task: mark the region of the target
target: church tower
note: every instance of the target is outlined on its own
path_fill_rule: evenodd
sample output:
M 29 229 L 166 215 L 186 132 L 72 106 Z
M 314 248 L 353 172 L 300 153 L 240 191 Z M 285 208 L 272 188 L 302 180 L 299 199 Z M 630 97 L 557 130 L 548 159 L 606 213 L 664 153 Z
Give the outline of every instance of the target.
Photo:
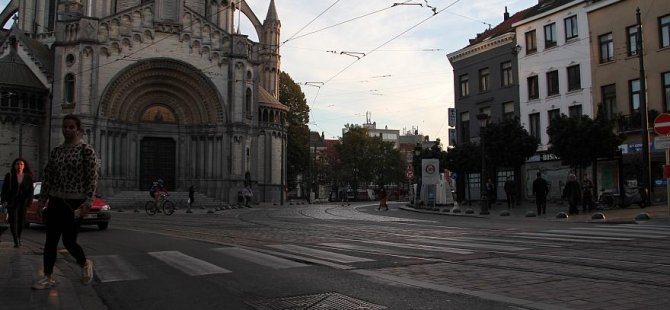
M 279 84 L 280 62 L 280 32 L 281 24 L 279 20 L 274 0 L 271 0 L 268 10 L 266 18 L 263 24 L 263 32 L 261 40 L 262 45 L 260 54 L 262 61 L 262 67 L 261 84 L 270 94 L 276 98 L 279 98 Z

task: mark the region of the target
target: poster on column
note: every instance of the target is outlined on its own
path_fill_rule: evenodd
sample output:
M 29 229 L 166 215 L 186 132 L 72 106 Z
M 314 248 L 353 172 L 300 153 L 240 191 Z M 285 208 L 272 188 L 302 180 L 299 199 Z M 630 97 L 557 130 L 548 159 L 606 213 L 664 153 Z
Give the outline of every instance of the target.
M 422 183 L 426 185 L 434 185 L 438 183 L 440 179 L 439 160 L 437 159 L 422 159 Z

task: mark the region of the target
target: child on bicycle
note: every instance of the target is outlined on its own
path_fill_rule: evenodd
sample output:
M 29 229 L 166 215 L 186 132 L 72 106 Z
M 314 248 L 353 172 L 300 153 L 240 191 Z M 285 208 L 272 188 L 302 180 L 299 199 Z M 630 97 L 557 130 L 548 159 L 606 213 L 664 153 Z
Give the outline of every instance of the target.
M 153 182 L 150 192 L 151 197 L 154 198 L 155 204 L 156 209 L 158 209 L 161 195 L 166 195 L 168 194 L 163 181 L 162 179 L 158 179 L 157 181 Z

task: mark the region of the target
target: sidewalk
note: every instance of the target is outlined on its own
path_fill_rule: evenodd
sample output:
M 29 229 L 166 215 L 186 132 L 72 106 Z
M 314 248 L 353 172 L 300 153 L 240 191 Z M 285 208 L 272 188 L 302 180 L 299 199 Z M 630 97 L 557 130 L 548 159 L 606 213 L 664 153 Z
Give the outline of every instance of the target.
M 661 222 L 670 223 L 670 218 L 667 205 L 659 203 L 657 203 L 643 209 L 637 206 L 633 206 L 622 209 L 616 209 L 600 211 L 593 211 L 582 213 L 580 205 L 580 214 L 576 215 L 570 215 L 566 218 L 557 218 L 557 214 L 561 212 L 568 214 L 568 205 L 565 203 L 547 202 L 547 206 L 546 215 L 537 215 L 535 203 L 531 201 L 524 201 L 510 209 L 507 208 L 506 202 L 499 202 L 493 205 L 489 210 L 490 215 L 480 215 L 480 205 L 478 201 L 473 201 L 471 205 L 465 204 L 459 206 L 461 213 L 452 212 L 453 206 L 438 206 L 437 209 L 431 210 L 420 208 L 415 208 L 404 204 L 400 208 L 405 210 L 418 212 L 444 215 L 451 216 L 459 216 L 489 218 L 502 218 L 519 219 L 524 218 L 530 220 L 546 220 L 572 222 L 609 222 L 613 223 L 626 222 L 635 222 L 638 215 L 645 212 L 651 218 L 646 222 Z M 592 219 L 592 215 L 599 212 L 605 216 L 605 220 L 597 219 Z M 528 216 L 531 214 L 535 216 Z
M 34 290 L 30 288 L 41 275 L 42 269 L 42 245 L 31 240 L 22 240 L 21 248 L 14 248 L 11 234 L 8 230 L 0 236 L 0 310 L 57 309 L 77 310 L 90 309 L 107 309 L 99 300 L 96 293 L 92 287 L 83 285 L 79 281 L 80 269 L 67 254 L 60 253 L 54 272 L 54 277 L 58 282 L 58 286 L 47 290 Z

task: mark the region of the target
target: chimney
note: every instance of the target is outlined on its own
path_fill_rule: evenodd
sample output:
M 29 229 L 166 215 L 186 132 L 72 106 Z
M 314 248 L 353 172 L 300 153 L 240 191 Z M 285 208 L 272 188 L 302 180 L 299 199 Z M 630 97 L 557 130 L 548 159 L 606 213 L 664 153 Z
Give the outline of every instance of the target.
M 505 6 L 504 19 L 504 21 L 508 20 L 510 16 L 507 10 L 507 6 Z

